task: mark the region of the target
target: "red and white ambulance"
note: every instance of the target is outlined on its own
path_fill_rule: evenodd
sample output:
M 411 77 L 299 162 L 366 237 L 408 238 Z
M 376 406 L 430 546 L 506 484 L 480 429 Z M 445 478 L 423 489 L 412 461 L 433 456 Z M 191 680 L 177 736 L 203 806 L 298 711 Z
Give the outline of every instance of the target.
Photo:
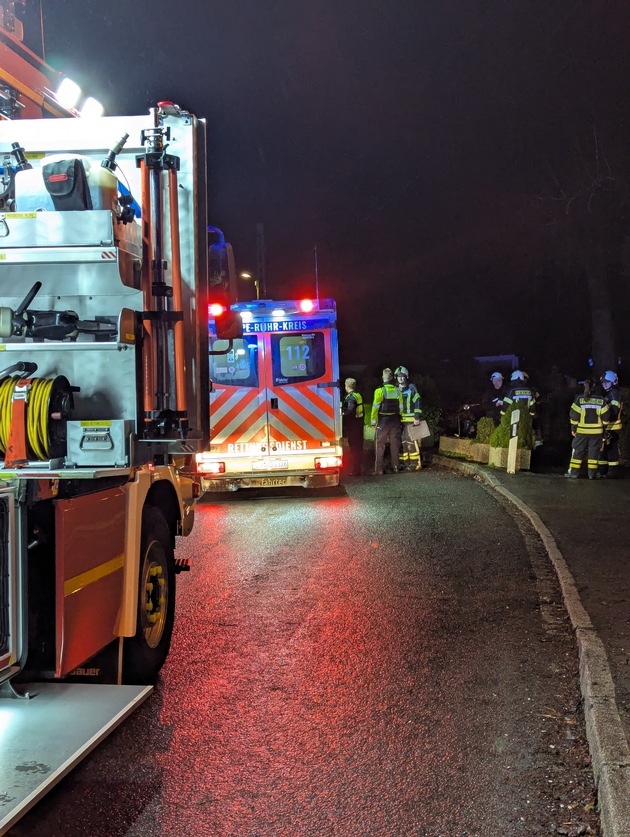
M 210 317 L 210 447 L 196 456 L 202 491 L 232 491 L 242 488 L 298 486 L 313 488 L 338 485 L 342 460 L 340 394 L 336 310 L 334 300 L 279 301 L 259 300 L 232 304 L 231 309 L 241 315 L 244 336 L 231 340 L 217 339 L 215 321 Z

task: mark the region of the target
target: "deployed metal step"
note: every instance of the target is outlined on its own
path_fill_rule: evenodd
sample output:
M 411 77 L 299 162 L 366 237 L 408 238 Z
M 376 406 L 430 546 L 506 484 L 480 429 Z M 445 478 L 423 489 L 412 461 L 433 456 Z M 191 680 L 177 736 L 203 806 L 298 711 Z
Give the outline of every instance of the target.
M 30 808 L 140 705 L 153 691 L 153 686 L 132 686 L 50 683 L 20 684 L 20 689 L 29 693 L 30 699 L 0 699 L 0 835 L 5 834 Z

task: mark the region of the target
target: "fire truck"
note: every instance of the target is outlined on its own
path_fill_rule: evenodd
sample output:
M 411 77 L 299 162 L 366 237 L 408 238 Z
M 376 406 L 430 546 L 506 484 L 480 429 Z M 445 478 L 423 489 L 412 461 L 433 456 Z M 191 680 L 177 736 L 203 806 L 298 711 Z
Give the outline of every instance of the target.
M 229 341 L 216 335 L 216 325 L 220 319 L 210 318 L 210 447 L 196 456 L 202 492 L 232 491 L 242 488 L 281 488 L 287 486 L 314 488 L 339 485 L 342 460 L 340 395 L 336 307 L 333 299 L 276 301 L 260 300 L 232 304 L 231 310 L 240 314 L 243 336 Z
M 175 551 L 176 537 L 190 534 L 198 482 L 193 478 L 195 454 L 208 444 L 208 253 L 205 121 L 166 101 L 143 116 L 82 119 L 54 100 L 52 72 L 19 44 L 19 28 L 7 29 L 16 3 L 4 3 L 0 32 L 0 341 L 0 835 L 148 696 L 168 653 L 174 620 L 176 574 L 189 566 Z

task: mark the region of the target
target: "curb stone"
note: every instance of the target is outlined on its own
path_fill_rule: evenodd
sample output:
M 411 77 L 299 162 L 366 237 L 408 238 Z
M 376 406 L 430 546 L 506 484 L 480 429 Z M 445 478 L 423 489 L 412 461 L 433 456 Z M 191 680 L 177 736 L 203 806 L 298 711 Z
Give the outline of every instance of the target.
M 506 488 L 491 474 L 479 466 L 469 462 L 458 461 L 438 454 L 432 458 L 436 465 L 478 478 L 484 485 L 499 493 L 526 516 L 541 539 L 559 580 L 564 603 L 576 636 L 579 657 L 580 687 L 583 700 L 586 732 L 598 794 L 598 802 L 603 837 L 630 837 L 630 748 L 626 739 L 616 703 L 614 685 L 605 650 L 580 599 L 574 578 L 551 533 L 536 512 Z

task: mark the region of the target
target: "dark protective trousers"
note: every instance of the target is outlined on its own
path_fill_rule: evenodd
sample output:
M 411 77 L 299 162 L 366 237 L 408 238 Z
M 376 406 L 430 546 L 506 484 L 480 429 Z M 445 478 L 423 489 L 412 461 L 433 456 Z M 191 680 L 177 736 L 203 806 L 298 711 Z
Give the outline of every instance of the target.
M 393 415 L 389 416 L 381 416 L 378 421 L 375 434 L 375 472 L 383 471 L 384 456 L 386 445 L 389 444 L 392 467 L 398 469 L 400 445 L 401 423 L 398 415 Z
M 347 458 L 347 473 L 350 475 L 361 475 L 363 470 L 363 435 L 364 427 L 363 420 L 355 419 L 350 419 L 344 424 L 345 435 L 348 442 L 348 446 L 346 454 Z
M 421 470 L 421 458 L 420 445 L 418 441 L 412 439 L 410 435 L 409 430 L 411 423 L 402 422 L 400 461 L 402 467 Z
M 599 472 L 610 477 L 616 476 L 619 464 L 619 431 L 609 431 L 609 441 L 605 443 L 600 447 L 599 460 Z
M 572 452 L 569 471 L 575 474 L 579 473 L 580 467 L 585 454 L 587 455 L 588 474 L 589 478 L 594 479 L 597 473 L 600 450 L 603 434 L 578 434 L 573 438 L 572 447 Z

